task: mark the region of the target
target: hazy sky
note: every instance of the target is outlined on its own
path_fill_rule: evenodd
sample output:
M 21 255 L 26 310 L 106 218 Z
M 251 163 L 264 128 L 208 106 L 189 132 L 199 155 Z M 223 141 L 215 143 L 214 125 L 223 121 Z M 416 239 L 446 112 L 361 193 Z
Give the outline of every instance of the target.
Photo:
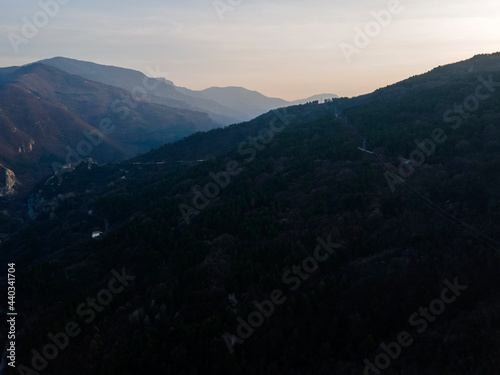
M 165 76 L 177 85 L 200 90 L 212 86 L 240 86 L 259 91 L 266 95 L 292 100 L 326 92 L 347 96 L 359 95 L 429 70 L 436 66 L 467 59 L 476 54 L 500 51 L 500 0 L 400 0 L 401 6 L 386 25 L 378 27 L 371 11 L 387 11 L 389 2 L 374 0 L 178 0 L 59 0 L 62 4 L 44 19 L 40 3 L 52 3 L 57 0 L 2 0 L 2 10 L 0 14 L 0 66 L 20 65 L 49 57 L 61 56 L 136 69 L 147 73 L 147 67 L 159 65 Z M 23 17 L 39 25 L 37 36 L 28 34 L 15 51 L 9 38 L 15 34 L 23 38 Z M 354 39 L 357 29 L 366 29 L 371 35 L 356 46 Z M 357 49 L 347 60 L 341 46 L 343 42 Z M 215 4 L 220 7 L 218 15 Z

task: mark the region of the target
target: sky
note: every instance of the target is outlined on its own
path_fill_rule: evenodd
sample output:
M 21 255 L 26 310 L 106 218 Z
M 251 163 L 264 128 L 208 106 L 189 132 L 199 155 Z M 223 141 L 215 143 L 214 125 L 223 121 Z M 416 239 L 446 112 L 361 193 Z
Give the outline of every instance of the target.
M 467 59 L 477 54 L 500 52 L 500 2 L 496 0 L 387 0 L 178 0 L 3 0 L 0 15 L 0 67 L 21 65 L 51 57 L 60 56 L 135 69 L 150 75 L 151 69 L 180 86 L 198 90 L 214 86 L 239 86 L 258 91 L 268 96 L 294 100 L 322 93 L 330 93 L 350 97 L 360 95 L 430 70 L 434 67 Z

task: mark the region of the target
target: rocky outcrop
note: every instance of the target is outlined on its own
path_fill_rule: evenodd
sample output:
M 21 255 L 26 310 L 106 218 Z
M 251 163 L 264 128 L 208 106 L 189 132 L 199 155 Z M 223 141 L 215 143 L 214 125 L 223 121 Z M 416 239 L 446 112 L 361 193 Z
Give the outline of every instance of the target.
M 23 144 L 18 147 L 18 153 L 31 153 L 33 150 L 33 146 L 35 145 L 35 141 L 31 139 L 29 139 L 29 140 L 22 143 Z
M 16 177 L 14 173 L 14 172 L 0 164 L 0 197 L 11 195 L 13 195 L 15 191 L 14 190 L 14 186 L 16 183 Z

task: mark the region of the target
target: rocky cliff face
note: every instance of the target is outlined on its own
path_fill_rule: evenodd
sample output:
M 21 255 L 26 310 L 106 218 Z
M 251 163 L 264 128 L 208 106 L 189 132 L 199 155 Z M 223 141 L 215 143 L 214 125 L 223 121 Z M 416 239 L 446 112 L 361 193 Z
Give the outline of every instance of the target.
M 14 186 L 16 183 L 16 177 L 14 173 L 14 172 L 0 164 L 0 197 L 6 196 L 14 194 Z
M 18 147 L 18 152 L 21 153 L 29 153 L 33 152 L 33 146 L 35 145 L 35 141 L 31 139 L 29 139 L 29 140 L 22 143 L 23 144 Z M 40 122 L 36 123 L 39 124 Z

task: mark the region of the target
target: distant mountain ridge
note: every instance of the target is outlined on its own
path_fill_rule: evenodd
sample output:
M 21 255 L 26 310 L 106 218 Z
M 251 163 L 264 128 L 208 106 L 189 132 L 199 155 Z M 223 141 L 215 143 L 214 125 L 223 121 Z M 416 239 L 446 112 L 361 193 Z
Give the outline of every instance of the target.
M 241 87 L 213 87 L 198 91 L 176 86 L 173 82 L 161 77 L 155 77 L 159 83 L 158 87 L 150 93 L 150 101 L 176 108 L 181 108 L 204 112 L 208 113 L 212 120 L 222 125 L 227 125 L 250 120 L 270 110 L 292 105 L 302 104 L 321 98 L 333 98 L 338 96 L 334 94 L 324 94 L 292 102 L 278 98 L 268 97 L 258 92 Z M 142 72 L 119 67 L 103 65 L 61 57 L 54 58 L 38 61 L 41 63 L 58 68 L 69 73 L 78 75 L 90 80 L 103 83 L 131 91 L 138 86 L 142 86 L 142 81 L 147 78 Z
M 5 185 L 9 194 L 29 190 L 37 180 L 49 174 L 54 164 L 76 163 L 88 156 L 101 163 L 118 161 L 138 155 L 151 149 L 182 138 L 199 131 L 204 131 L 231 124 L 248 121 L 270 110 L 290 105 L 289 101 L 269 97 L 241 87 L 211 88 L 199 91 L 178 87 L 164 77 L 148 77 L 140 71 L 59 57 L 20 66 L 0 68 L 0 161 L 9 172 Z M 107 119 L 119 127 L 113 134 L 91 139 L 89 134 L 98 134 L 102 120 Z M 99 143 L 87 152 L 81 150 L 92 141 Z M 11 186 L 14 180 L 16 187 Z
M 54 67 L 69 73 L 81 76 L 86 79 L 125 89 L 131 91 L 138 87 L 142 87 L 144 80 L 149 78 L 141 72 L 124 68 L 104 65 L 60 57 L 39 61 L 40 63 Z M 148 99 L 155 103 L 165 105 L 174 108 L 188 109 L 208 113 L 212 119 L 222 125 L 238 122 L 241 115 L 238 111 L 230 108 L 226 108 L 219 104 L 213 101 L 188 96 L 178 91 L 171 81 L 162 78 L 154 77 L 149 77 L 157 79 L 158 84 L 155 89 L 148 92 Z
M 325 101 L 334 99 L 339 98 L 339 96 L 335 94 L 327 93 L 323 93 L 325 94 L 321 94 L 315 95 L 305 99 L 297 100 L 290 103 L 293 105 L 299 105 L 304 104 L 310 102 L 318 101 L 321 103 L 325 102 Z
M 278 98 L 270 98 L 256 91 L 249 90 L 242 87 L 229 86 L 231 87 L 213 87 L 199 91 L 195 91 L 184 88 L 177 87 L 177 90 L 187 95 L 201 99 L 216 101 L 226 107 L 235 109 L 243 114 L 242 120 L 250 120 L 270 110 L 280 108 L 292 104 L 285 100 Z

